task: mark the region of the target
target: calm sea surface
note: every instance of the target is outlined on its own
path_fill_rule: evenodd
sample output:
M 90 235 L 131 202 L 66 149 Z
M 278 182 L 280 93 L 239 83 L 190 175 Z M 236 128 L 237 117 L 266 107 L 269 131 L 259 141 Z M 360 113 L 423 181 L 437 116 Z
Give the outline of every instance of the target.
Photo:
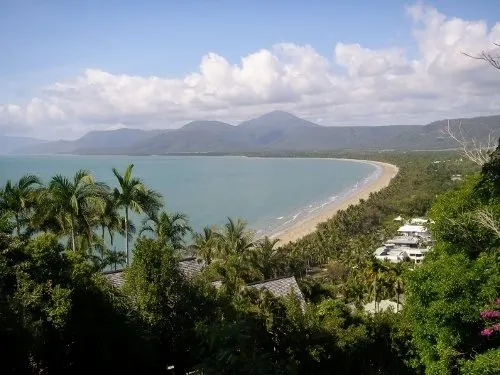
M 10 179 L 16 180 L 26 173 L 36 174 L 46 182 L 56 173 L 71 177 L 80 168 L 89 169 L 98 180 L 115 185 L 112 166 L 123 172 L 128 163 L 134 163 L 134 174 L 142 179 L 147 185 L 163 194 L 168 211 L 181 211 L 187 214 L 194 229 L 199 230 L 206 225 L 222 225 L 228 217 L 243 217 L 260 235 L 275 233 L 320 212 L 380 173 L 376 167 L 368 164 L 340 160 L 318 159 L 272 158 L 169 156 L 59 156 L 0 156 L 0 185 Z

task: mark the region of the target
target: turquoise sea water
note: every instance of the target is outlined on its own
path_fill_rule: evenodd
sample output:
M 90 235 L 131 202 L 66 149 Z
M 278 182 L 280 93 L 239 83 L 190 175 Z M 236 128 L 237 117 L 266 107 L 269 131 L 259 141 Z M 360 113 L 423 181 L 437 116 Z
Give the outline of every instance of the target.
M 169 211 L 181 211 L 187 214 L 194 229 L 199 230 L 206 225 L 222 225 L 228 217 L 243 217 L 259 235 L 277 233 L 319 212 L 338 201 L 379 173 L 377 167 L 369 164 L 341 160 L 321 159 L 179 156 L 84 156 L 58 155 L 54 156 L 0 156 L 0 185 L 4 184 L 8 179 L 17 179 L 27 173 L 36 174 L 46 182 L 57 172 L 70 177 L 80 168 L 89 169 L 98 180 L 115 185 L 111 168 L 115 167 L 122 171 L 130 162 L 135 164 L 134 175 L 142 178 L 147 185 L 163 194 Z

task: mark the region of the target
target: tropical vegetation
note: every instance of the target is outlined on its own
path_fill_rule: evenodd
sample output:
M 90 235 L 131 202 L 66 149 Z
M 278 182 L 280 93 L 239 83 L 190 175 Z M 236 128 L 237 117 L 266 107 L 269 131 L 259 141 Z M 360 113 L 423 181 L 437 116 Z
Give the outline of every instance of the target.
M 116 188 L 95 180 L 89 171 L 81 170 L 71 177 L 56 175 L 45 184 L 36 176 L 26 175 L 18 181 L 7 181 L 0 191 L 0 323 L 1 373 L 71 373 L 328 374 L 498 374 L 500 367 L 500 302 L 500 149 L 495 150 L 480 167 L 455 152 L 375 153 L 312 153 L 287 156 L 346 157 L 378 160 L 398 165 L 400 171 L 389 186 L 318 226 L 317 231 L 294 243 L 282 244 L 274 238 L 258 238 L 241 219 L 228 218 L 224 226 L 206 226 L 199 234 L 192 229 L 185 214 L 166 211 L 159 194 L 135 175 L 132 164 L 122 174 L 115 168 Z M 398 223 L 392 220 L 397 216 L 430 216 L 435 246 L 422 265 L 381 263 L 372 257 L 373 249 L 395 233 Z M 306 301 L 292 294 L 278 298 L 266 290 L 244 287 L 255 282 L 294 275 L 297 279 Z M 198 276 L 186 277 L 178 260 L 191 255 L 205 266 Z M 362 306 L 373 301 L 377 307 L 384 298 L 397 302 L 398 311 L 365 312 Z M 123 287 L 113 286 L 107 276 L 122 268 Z M 124 248 L 116 250 L 117 236 L 124 238 Z M 451 179 L 459 173 L 463 181 Z

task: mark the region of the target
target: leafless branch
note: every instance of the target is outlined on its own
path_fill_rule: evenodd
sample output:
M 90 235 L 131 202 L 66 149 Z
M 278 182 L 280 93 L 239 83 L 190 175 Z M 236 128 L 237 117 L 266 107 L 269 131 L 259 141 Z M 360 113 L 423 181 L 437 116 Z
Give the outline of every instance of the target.
M 457 143 L 463 155 L 477 165 L 481 166 L 489 160 L 489 155 L 495 148 L 495 142 L 493 141 L 491 133 L 488 135 L 488 139 L 486 145 L 478 141 L 474 138 L 467 138 L 462 127 L 461 121 L 458 121 L 458 124 L 455 128 L 455 130 L 448 119 L 447 125 L 443 132 L 444 133 Z
M 476 220 L 479 224 L 495 233 L 496 236 L 500 238 L 500 223 L 495 219 L 494 215 L 490 210 L 486 209 L 481 209 L 477 211 L 476 210 L 475 217 L 476 215 Z
M 478 55 L 472 55 L 465 52 L 461 52 L 465 55 L 471 58 L 488 62 L 489 64 L 495 68 L 500 70 L 500 55 L 496 54 L 495 56 L 492 51 L 486 52 L 487 51 L 483 51 Z M 494 43 L 493 43 L 495 46 L 500 47 L 500 44 Z

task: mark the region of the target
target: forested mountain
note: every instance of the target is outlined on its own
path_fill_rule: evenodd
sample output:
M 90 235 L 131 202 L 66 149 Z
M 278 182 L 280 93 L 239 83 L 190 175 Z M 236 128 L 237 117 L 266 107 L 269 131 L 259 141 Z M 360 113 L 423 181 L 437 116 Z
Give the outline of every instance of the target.
M 231 153 L 255 151 L 318 151 L 341 150 L 435 150 L 455 148 L 457 144 L 446 134 L 447 120 L 436 121 L 427 125 L 359 126 L 321 126 L 282 111 L 274 111 L 235 126 L 219 121 L 197 121 L 191 122 L 178 129 L 145 131 L 134 129 L 123 129 L 111 131 L 100 131 L 90 132 L 76 141 L 58 141 L 17 148 L 14 153 L 41 154 L 52 153 L 95 154 L 120 154 L 141 155 L 179 153 L 188 153 L 221 152 Z M 451 123 L 457 132 L 460 122 L 463 135 L 484 142 L 491 136 L 495 140 L 500 134 L 500 115 L 451 120 Z

